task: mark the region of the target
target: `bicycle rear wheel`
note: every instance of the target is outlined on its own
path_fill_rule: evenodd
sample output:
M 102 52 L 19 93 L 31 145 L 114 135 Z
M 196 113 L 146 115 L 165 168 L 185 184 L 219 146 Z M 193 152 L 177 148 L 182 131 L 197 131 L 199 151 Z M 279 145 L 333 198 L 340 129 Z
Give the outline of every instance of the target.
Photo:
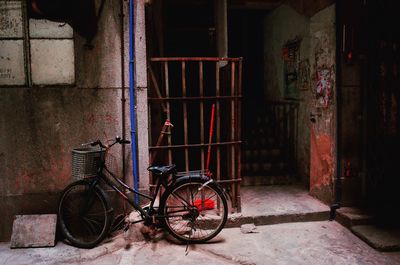
M 203 186 L 205 180 L 195 179 L 187 179 L 189 180 L 180 181 L 165 192 L 161 201 L 161 208 L 164 221 L 164 225 L 171 235 L 183 242 L 196 243 L 206 242 L 216 236 L 223 228 L 226 222 L 228 213 L 227 201 L 222 191 L 216 183 L 212 182 Z
M 58 207 L 58 214 L 60 229 L 62 233 L 72 245 L 82 248 L 92 248 L 101 242 L 108 233 L 111 224 L 112 212 L 107 196 L 102 189 L 97 186 L 92 187 L 90 183 L 84 179 L 73 183 L 65 188 L 61 196 Z

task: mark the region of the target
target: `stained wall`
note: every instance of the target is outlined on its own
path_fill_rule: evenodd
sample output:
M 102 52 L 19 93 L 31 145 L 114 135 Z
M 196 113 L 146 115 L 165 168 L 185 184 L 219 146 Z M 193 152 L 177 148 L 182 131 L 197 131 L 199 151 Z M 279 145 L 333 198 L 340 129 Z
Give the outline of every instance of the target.
M 71 174 L 71 150 L 82 143 L 97 139 L 106 140 L 122 134 L 122 123 L 126 123 L 126 136 L 130 140 L 128 81 L 128 24 L 127 1 L 105 1 L 105 6 L 99 22 L 99 30 L 93 42 L 94 49 L 84 48 L 85 40 L 75 33 L 73 37 L 74 53 L 75 83 L 70 85 L 55 84 L 50 86 L 16 86 L 0 87 L 0 210 L 2 217 L 0 224 L 0 240 L 9 240 L 11 231 L 13 216 L 19 214 L 55 213 L 59 192 L 69 183 L 73 181 Z M 109 161 L 116 172 L 121 173 L 122 157 L 121 146 L 116 146 L 110 154 Z M 125 160 L 128 166 L 131 158 L 129 146 L 126 151 Z M 120 14 L 120 2 L 124 3 L 124 18 Z M 124 46 L 121 45 L 122 18 L 123 22 Z M 120 100 L 125 86 L 126 101 Z M 126 119 L 122 115 L 122 104 L 126 109 Z M 132 178 L 128 167 L 127 178 Z M 43 68 L 52 66 L 42 64 Z M 121 75 L 124 67 L 125 76 Z M 51 75 L 50 67 L 47 72 Z
M 311 194 L 326 202 L 333 201 L 333 187 L 336 165 L 336 146 L 335 121 L 336 117 L 335 90 L 335 78 L 336 73 L 335 64 L 336 35 L 335 28 L 335 4 L 326 7 L 311 16 L 306 14 L 301 14 L 288 5 L 282 5 L 270 13 L 265 20 L 265 47 L 264 52 L 265 66 L 265 90 L 266 100 L 286 100 L 285 95 L 284 62 L 282 54 L 284 45 L 295 39 L 300 40 L 300 44 L 297 61 L 303 65 L 301 75 L 307 74 L 298 78 L 306 81 L 298 92 L 298 98 L 293 100 L 299 103 L 297 147 L 297 170 L 299 179 L 309 188 Z M 316 122 L 310 122 L 311 117 Z

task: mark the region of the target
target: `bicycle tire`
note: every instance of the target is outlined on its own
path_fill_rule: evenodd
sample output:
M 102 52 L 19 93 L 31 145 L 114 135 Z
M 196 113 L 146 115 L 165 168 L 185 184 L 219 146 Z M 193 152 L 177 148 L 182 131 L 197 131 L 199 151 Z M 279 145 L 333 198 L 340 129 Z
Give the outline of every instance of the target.
M 188 179 L 180 181 L 168 188 L 161 198 L 160 205 L 161 214 L 164 227 L 172 236 L 181 241 L 187 243 L 202 243 L 208 241 L 216 236 L 224 227 L 227 219 L 228 209 L 226 198 L 221 188 L 214 182 L 209 183 L 203 186 L 206 180 L 198 179 Z M 203 189 L 199 190 L 200 186 Z
M 112 209 L 110 206 L 109 199 L 103 190 L 99 187 L 97 185 L 93 187 L 89 181 L 81 180 L 71 184 L 65 188 L 61 195 L 58 206 L 58 212 L 59 226 L 62 233 L 71 245 L 81 248 L 93 248 L 101 242 L 109 232 L 112 216 Z

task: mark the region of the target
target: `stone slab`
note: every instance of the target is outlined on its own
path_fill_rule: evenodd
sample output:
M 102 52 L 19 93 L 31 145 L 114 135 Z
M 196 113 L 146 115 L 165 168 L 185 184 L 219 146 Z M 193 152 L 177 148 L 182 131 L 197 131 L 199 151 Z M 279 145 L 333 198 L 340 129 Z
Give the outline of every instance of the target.
M 351 228 L 349 227 L 360 225 L 366 225 L 371 224 L 374 220 L 373 221 L 373 216 L 360 209 L 352 207 L 342 207 L 337 210 L 337 213 L 336 220 L 340 223 L 346 227 Z
M 351 227 L 351 231 L 371 246 L 376 249 L 383 251 L 395 251 L 400 250 L 400 228 L 382 228 L 372 225 L 360 225 Z
M 46 214 L 42 215 L 16 215 L 14 221 L 10 247 L 13 248 L 41 247 L 48 247 L 55 246 L 55 239 L 57 219 L 57 215 L 53 214 Z

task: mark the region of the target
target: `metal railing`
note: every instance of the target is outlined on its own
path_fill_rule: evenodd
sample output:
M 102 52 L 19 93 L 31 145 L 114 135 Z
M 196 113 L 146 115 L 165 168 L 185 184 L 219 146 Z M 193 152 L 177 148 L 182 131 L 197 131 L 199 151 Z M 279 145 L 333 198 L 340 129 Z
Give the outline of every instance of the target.
M 228 189 L 232 197 L 232 205 L 237 211 L 241 212 L 240 196 L 241 167 L 240 163 L 241 151 L 241 106 L 242 58 L 187 57 L 183 58 L 151 58 L 148 72 L 150 84 L 148 101 L 151 127 L 150 138 L 151 144 L 149 148 L 150 157 L 160 162 L 174 163 L 187 172 L 194 170 L 206 171 L 206 152 L 209 141 L 207 137 L 211 119 L 211 106 L 215 103 L 215 131 L 211 142 L 212 152 L 210 170 L 213 174 L 213 178 Z M 167 135 L 165 143 L 161 144 L 156 144 L 157 137 L 164 119 L 169 119 L 175 125 L 171 133 Z

